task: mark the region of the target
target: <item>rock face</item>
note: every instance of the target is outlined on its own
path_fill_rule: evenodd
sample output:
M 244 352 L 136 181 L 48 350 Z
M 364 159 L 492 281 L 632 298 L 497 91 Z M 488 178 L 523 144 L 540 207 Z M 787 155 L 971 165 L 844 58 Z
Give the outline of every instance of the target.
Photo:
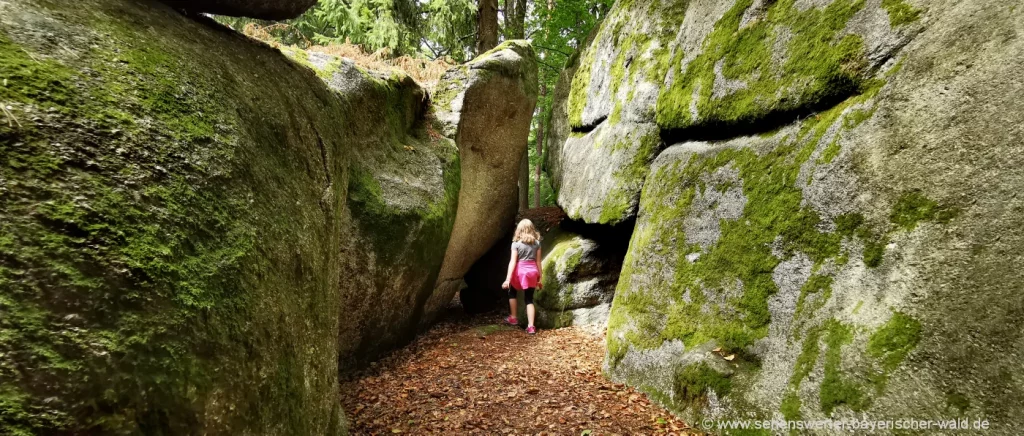
M 457 151 L 451 141 L 430 132 L 423 91 L 404 76 L 376 76 L 334 59 L 294 54 L 318 73 L 206 19 L 191 20 L 155 2 L 93 0 L 71 3 L 27 0 L 1 0 L 0 5 L 0 93 L 6 112 L 0 118 L 0 415 L 0 427 L 16 434 L 339 434 L 345 430 L 337 398 L 338 373 L 412 335 L 436 279 L 454 217 L 459 176 Z
M 396 71 L 387 73 L 362 70 L 351 61 L 326 54 L 287 49 L 286 54 L 311 68 L 334 90 L 344 106 L 359 109 L 360 115 L 346 128 L 352 159 L 349 169 L 348 202 L 353 217 L 342 230 L 341 280 L 341 308 L 354 316 L 341 316 L 339 332 L 339 363 L 343 371 L 375 360 L 380 354 L 412 339 L 417 331 L 425 302 L 431 295 L 454 222 L 460 184 L 459 156 L 454 142 L 438 133 L 439 125 L 424 123 L 426 112 L 429 108 L 426 93 L 409 76 Z
M 1016 193 L 1024 184 L 1024 110 L 1014 97 L 1024 92 L 1024 82 L 1015 71 L 1024 61 L 1024 41 L 1019 38 L 1024 11 L 1011 1 L 988 2 L 799 0 L 770 2 L 742 1 L 618 2 L 583 55 L 564 104 L 572 136 L 560 145 L 555 181 L 561 179 L 560 204 L 592 223 L 628 219 L 636 209 L 636 225 L 616 290 L 608 330 L 607 373 L 637 387 L 688 418 L 723 417 L 810 419 L 981 416 L 1003 423 L 997 431 L 1009 435 L 1022 421 L 1024 382 L 1012 375 L 1019 370 L 1024 335 L 1012 326 L 1024 307 L 1019 289 L 1023 215 L 1024 203 Z M 608 191 L 573 189 L 591 175 L 617 171 L 626 176 L 616 186 L 636 208 L 604 204 Z M 641 139 L 656 134 L 661 142 L 651 147 Z M 626 162 L 649 162 L 634 171 Z
M 316 4 L 318 0 L 159 0 L 177 9 L 185 10 L 190 13 L 206 13 L 211 14 L 254 18 L 268 20 L 283 20 L 297 17 Z
M 507 41 L 470 62 L 447 71 L 438 85 L 433 104 L 445 135 L 454 139 L 459 149 L 462 183 L 455 223 L 434 292 L 427 303 L 425 321 L 429 320 L 451 301 L 463 283 L 463 277 L 473 264 L 490 249 L 501 236 L 513 229 L 517 206 L 519 166 L 527 145 L 527 139 L 538 92 L 537 65 L 532 47 L 526 41 Z

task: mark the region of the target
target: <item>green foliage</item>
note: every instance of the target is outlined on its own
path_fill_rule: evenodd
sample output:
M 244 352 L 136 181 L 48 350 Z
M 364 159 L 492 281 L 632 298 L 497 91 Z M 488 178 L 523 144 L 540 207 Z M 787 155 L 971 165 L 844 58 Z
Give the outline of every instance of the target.
M 423 2 L 408 0 L 320 0 L 318 4 L 297 18 L 278 23 L 246 18 L 216 17 L 219 21 L 241 31 L 247 24 L 255 24 L 285 45 L 295 45 L 304 48 L 314 44 L 323 45 L 349 42 L 363 47 L 366 51 L 373 52 L 384 49 L 389 56 L 428 56 L 432 58 L 450 57 L 458 63 L 471 59 L 474 40 L 476 4 L 473 0 L 432 0 Z
M 882 359 L 884 370 L 889 371 L 894 370 L 917 344 L 920 340 L 921 332 L 921 325 L 917 320 L 901 312 L 895 312 L 888 322 L 870 336 L 867 349 L 868 353 L 877 358 Z

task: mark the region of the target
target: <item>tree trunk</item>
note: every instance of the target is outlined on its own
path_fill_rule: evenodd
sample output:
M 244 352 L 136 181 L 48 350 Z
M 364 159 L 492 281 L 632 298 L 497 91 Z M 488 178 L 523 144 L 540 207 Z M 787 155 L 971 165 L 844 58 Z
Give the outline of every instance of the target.
M 541 200 L 540 196 L 541 188 L 541 179 L 543 159 L 544 139 L 544 125 L 545 117 L 542 110 L 538 120 L 536 139 L 536 144 L 537 164 L 535 170 L 534 201 L 534 207 L 538 208 L 541 207 Z M 543 100 L 546 94 L 547 84 L 542 82 L 539 100 Z
M 478 7 L 478 15 L 477 19 L 478 29 L 476 49 L 476 54 L 479 55 L 497 46 L 498 38 L 497 8 L 498 4 L 498 0 L 479 0 Z
M 525 39 L 525 21 L 527 5 L 526 0 L 505 0 L 505 29 L 506 36 L 510 39 Z

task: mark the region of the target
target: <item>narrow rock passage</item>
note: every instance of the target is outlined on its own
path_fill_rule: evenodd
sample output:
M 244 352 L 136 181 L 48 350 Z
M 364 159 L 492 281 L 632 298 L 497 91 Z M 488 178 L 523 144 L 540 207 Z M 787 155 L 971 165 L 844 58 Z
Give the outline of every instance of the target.
M 613 383 L 602 376 L 603 339 L 593 337 L 573 328 L 542 331 L 531 337 L 521 329 L 500 325 L 501 315 L 491 314 L 468 318 L 464 316 L 443 321 L 407 347 L 382 360 L 341 386 L 342 401 L 353 434 L 480 434 L 535 435 L 692 434 L 688 426 L 631 388 Z

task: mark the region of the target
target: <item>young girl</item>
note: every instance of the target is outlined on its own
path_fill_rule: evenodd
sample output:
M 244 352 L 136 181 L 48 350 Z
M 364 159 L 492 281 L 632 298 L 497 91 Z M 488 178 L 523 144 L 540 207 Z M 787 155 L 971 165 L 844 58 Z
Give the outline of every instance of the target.
M 536 329 L 534 325 L 535 311 L 533 300 L 535 288 L 542 288 L 541 254 L 540 235 L 531 221 L 526 218 L 518 223 L 511 248 L 511 258 L 506 279 L 502 285 L 503 289 L 508 289 L 509 302 L 511 315 L 505 321 L 514 326 L 519 323 L 516 317 L 517 310 L 516 290 L 524 291 L 524 299 L 527 305 L 528 326 L 526 330 L 527 334 L 536 334 Z

